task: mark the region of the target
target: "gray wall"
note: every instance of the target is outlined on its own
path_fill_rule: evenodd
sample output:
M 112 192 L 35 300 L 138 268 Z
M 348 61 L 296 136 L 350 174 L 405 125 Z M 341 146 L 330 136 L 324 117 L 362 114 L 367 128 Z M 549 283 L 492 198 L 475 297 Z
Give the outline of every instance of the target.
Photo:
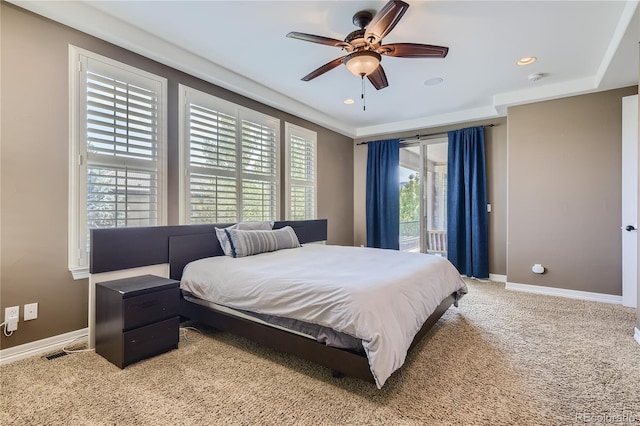
M 365 203 L 367 150 L 366 145 L 356 145 L 363 141 L 383 139 L 412 137 L 418 134 L 438 133 L 460 128 L 494 123 L 495 127 L 485 129 L 485 148 L 487 175 L 487 189 L 488 201 L 492 206 L 492 211 L 489 215 L 489 269 L 491 274 L 506 275 L 507 271 L 506 248 L 507 200 L 507 119 L 503 117 L 495 119 L 420 130 L 358 139 L 354 141 L 354 233 L 354 245 L 366 245 L 366 214 Z
M 508 109 L 508 274 L 507 281 L 511 282 L 617 295 L 621 295 L 621 119 L 622 97 L 637 93 L 637 86 L 626 88 L 513 107 Z M 548 269 L 543 275 L 531 273 L 533 263 L 540 263 Z
M 74 281 L 67 267 L 69 106 L 68 95 L 68 43 L 168 78 L 169 85 L 169 168 L 168 172 L 169 224 L 176 224 L 178 219 L 178 84 L 181 83 L 278 118 L 310 129 L 318 132 L 318 216 L 329 220 L 328 238 L 330 243 L 351 245 L 353 241 L 353 158 L 352 139 L 215 86 L 90 36 L 3 2 L 0 6 L 1 20 L 1 101 L 0 214 L 1 239 L 0 244 L 0 308 L 15 305 L 22 305 L 33 302 L 39 302 L 39 316 L 37 320 L 19 323 L 19 330 L 10 337 L 0 336 L 0 348 L 6 348 L 87 327 L 88 280 Z

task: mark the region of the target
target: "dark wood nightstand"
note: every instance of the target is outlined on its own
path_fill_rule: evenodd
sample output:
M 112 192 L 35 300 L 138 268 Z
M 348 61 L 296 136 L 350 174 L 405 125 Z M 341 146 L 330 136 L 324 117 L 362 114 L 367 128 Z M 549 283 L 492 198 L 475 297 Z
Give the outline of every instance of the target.
M 178 309 L 180 297 L 178 281 L 151 275 L 143 275 L 128 278 L 98 283 L 96 285 L 96 352 L 120 368 L 149 357 L 177 348 L 179 339 L 179 318 Z

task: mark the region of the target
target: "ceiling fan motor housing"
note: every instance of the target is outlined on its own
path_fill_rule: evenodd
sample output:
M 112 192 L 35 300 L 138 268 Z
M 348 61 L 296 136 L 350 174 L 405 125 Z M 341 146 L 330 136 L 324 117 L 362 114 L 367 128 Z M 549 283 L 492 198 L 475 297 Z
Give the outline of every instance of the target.
M 360 29 L 352 32 L 345 37 L 345 42 L 350 43 L 353 47 L 357 49 L 366 46 L 365 33 L 366 29 Z

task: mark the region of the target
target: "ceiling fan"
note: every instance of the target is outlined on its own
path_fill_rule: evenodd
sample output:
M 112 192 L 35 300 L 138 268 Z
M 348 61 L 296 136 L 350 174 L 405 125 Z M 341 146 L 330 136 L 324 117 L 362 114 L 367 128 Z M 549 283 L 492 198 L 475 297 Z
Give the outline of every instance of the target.
M 377 90 L 387 87 L 388 81 L 384 71 L 380 64 L 382 55 L 397 57 L 420 58 L 445 58 L 448 52 L 448 47 L 411 43 L 395 43 L 383 45 L 382 40 L 398 23 L 410 5 L 400 0 L 390 0 L 375 16 L 369 11 L 359 11 L 353 17 L 353 23 L 360 28 L 347 35 L 344 41 L 321 36 L 297 32 L 288 32 L 287 37 L 341 48 L 348 53 L 318 68 L 301 79 L 305 81 L 309 81 L 323 74 L 344 63 L 347 68 L 356 76 L 366 77 Z

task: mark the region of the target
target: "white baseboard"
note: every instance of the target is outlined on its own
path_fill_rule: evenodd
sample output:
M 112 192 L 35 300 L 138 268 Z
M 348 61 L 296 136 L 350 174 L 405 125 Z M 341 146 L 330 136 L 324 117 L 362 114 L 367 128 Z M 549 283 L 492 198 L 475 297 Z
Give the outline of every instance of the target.
M 639 345 L 640 343 L 640 330 L 636 327 L 635 329 L 634 338 L 637 342 Z
M 524 284 L 506 282 L 505 289 L 510 290 L 519 291 L 546 295 L 557 296 L 581 300 L 594 301 L 615 304 L 622 304 L 622 296 L 574 290 Z
M 88 328 L 78 330 L 28 343 L 5 349 L 0 350 L 0 365 L 2 365 L 22 359 L 51 352 L 61 348 L 77 339 L 80 341 L 80 338 L 88 336 Z
M 506 275 L 490 274 L 489 273 L 489 278 L 491 281 L 500 282 L 506 283 Z

